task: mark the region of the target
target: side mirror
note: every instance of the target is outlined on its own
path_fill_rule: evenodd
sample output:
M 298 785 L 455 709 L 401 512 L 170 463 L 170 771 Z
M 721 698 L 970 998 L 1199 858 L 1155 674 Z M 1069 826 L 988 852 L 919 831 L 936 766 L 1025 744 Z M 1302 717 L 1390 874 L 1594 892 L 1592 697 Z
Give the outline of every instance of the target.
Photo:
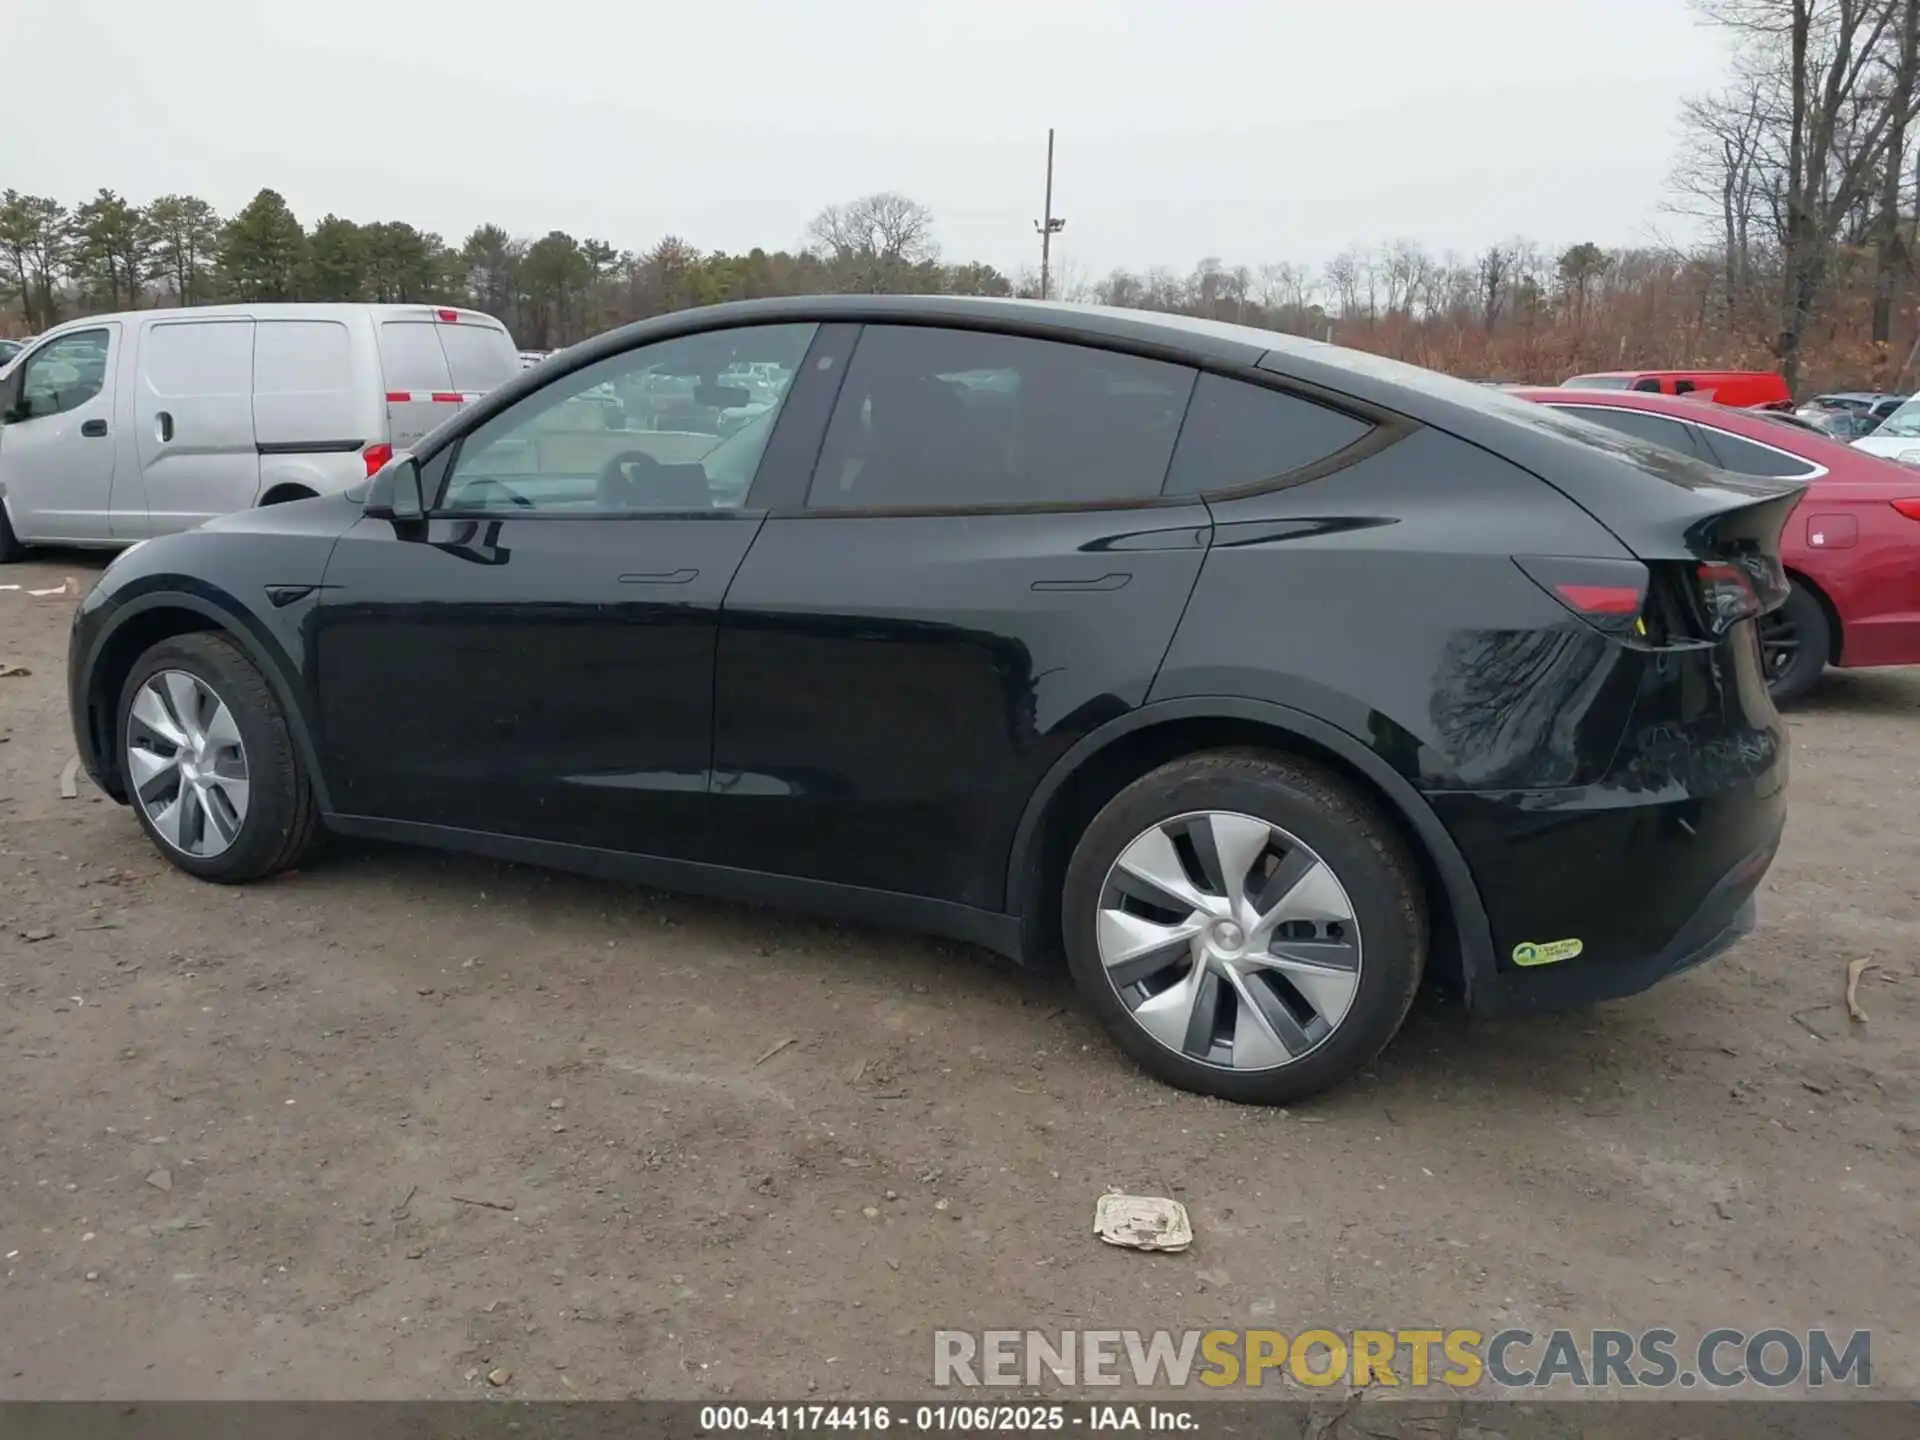
M 411 456 L 402 456 L 393 460 L 372 478 L 362 512 L 369 517 L 404 522 L 417 521 L 424 518 L 425 511 L 419 463 Z
M 0 424 L 12 424 L 29 417 L 22 410 L 24 371 L 23 367 L 9 377 L 0 390 Z

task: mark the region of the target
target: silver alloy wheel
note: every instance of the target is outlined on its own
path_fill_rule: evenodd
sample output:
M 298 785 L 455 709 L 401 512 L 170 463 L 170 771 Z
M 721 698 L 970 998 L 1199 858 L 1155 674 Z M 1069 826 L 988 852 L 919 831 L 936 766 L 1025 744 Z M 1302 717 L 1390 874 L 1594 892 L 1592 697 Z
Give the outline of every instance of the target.
M 224 852 L 239 834 L 248 812 L 249 774 L 244 744 L 229 708 L 201 678 L 183 671 L 165 669 L 146 679 L 130 708 L 126 748 L 127 771 L 136 801 L 156 832 L 170 847 L 195 858 L 212 858 Z
M 1095 935 L 1107 977 L 1139 1026 L 1158 1043 L 1196 1062 L 1237 1071 L 1271 1070 L 1296 1062 L 1323 1043 L 1347 1015 L 1359 987 L 1363 945 L 1350 898 L 1330 867 L 1297 837 L 1265 821 L 1235 812 L 1208 811 L 1175 816 L 1143 832 L 1123 849 L 1103 884 Z

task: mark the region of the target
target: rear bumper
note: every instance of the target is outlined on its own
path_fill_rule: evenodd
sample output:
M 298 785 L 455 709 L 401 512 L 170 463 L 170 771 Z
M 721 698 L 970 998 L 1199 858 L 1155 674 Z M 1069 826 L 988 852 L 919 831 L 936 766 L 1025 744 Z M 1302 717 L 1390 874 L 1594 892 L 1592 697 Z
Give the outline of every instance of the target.
M 1669 944 L 1659 952 L 1638 958 L 1582 965 L 1578 959 L 1538 970 L 1516 969 L 1501 972 L 1469 994 L 1470 1010 L 1481 1015 L 1527 1015 L 1579 1008 L 1602 1001 L 1640 993 L 1668 977 L 1704 964 L 1738 942 L 1756 927 L 1758 907 L 1753 896 L 1777 849 L 1777 839 L 1723 878 Z
M 1753 928 L 1753 898 L 1778 849 L 1785 823 L 1788 758 L 1784 730 L 1758 730 L 1684 747 L 1677 765 L 1657 777 L 1621 775 L 1599 786 L 1527 793 L 1429 795 L 1438 813 L 1458 844 L 1484 901 L 1494 949 L 1492 970 L 1466 976 L 1466 1005 L 1477 1013 L 1521 1013 L 1561 1009 L 1632 994 L 1713 957 Z

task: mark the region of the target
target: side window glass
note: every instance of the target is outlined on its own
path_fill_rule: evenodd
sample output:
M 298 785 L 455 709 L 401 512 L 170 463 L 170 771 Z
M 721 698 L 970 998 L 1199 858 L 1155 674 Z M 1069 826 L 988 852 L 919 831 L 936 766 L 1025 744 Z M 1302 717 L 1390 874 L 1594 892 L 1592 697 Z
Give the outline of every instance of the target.
M 1646 412 L 1615 409 L 1593 406 L 1561 407 L 1562 412 L 1660 446 L 1690 458 L 1702 458 L 1685 426 L 1673 420 Z
M 72 410 L 101 394 L 104 386 L 109 347 L 109 333 L 105 328 L 65 334 L 34 353 L 24 363 L 18 419 L 40 418 Z
M 1205 373 L 1199 378 L 1175 452 L 1165 493 L 1185 495 L 1234 489 L 1273 480 L 1318 462 L 1354 444 L 1374 428 L 1370 423 L 1297 396 Z
M 1153 499 L 1160 494 L 1196 375 L 1186 367 L 1072 344 L 990 333 L 907 326 L 870 326 L 861 335 L 831 419 L 807 499 L 811 508 L 985 510 L 1012 506 L 1095 504 Z
M 459 514 L 634 514 L 736 508 L 744 503 L 775 423 L 817 327 L 808 323 L 723 330 L 671 339 L 611 357 L 557 379 L 481 425 L 461 441 L 438 509 Z
M 1720 430 L 1712 430 L 1702 437 L 1710 450 L 1712 462 L 1725 469 L 1744 475 L 1769 478 L 1802 479 L 1812 477 L 1818 468 L 1802 459 Z
M 1635 392 L 1660 393 L 1661 387 L 1658 379 L 1647 377 L 1635 381 L 1631 387 Z

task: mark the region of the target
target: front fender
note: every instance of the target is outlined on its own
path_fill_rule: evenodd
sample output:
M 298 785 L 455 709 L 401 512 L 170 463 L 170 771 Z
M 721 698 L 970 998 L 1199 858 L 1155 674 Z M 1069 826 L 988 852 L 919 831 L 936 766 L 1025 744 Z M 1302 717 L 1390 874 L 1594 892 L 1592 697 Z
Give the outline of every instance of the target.
M 200 578 L 155 572 L 109 591 L 104 581 L 76 613 L 70 651 L 69 680 L 73 727 L 83 767 L 105 792 L 120 798 L 118 768 L 111 746 L 119 695 L 112 676 L 123 675 L 139 654 L 169 633 L 215 628 L 237 643 L 265 677 L 281 707 L 323 813 L 331 808 L 312 733 L 314 697 L 310 676 L 298 657 L 305 654 L 304 619 L 317 602 L 319 589 L 273 613 L 271 625 L 229 592 Z M 169 626 L 167 615 L 193 616 L 192 623 Z

